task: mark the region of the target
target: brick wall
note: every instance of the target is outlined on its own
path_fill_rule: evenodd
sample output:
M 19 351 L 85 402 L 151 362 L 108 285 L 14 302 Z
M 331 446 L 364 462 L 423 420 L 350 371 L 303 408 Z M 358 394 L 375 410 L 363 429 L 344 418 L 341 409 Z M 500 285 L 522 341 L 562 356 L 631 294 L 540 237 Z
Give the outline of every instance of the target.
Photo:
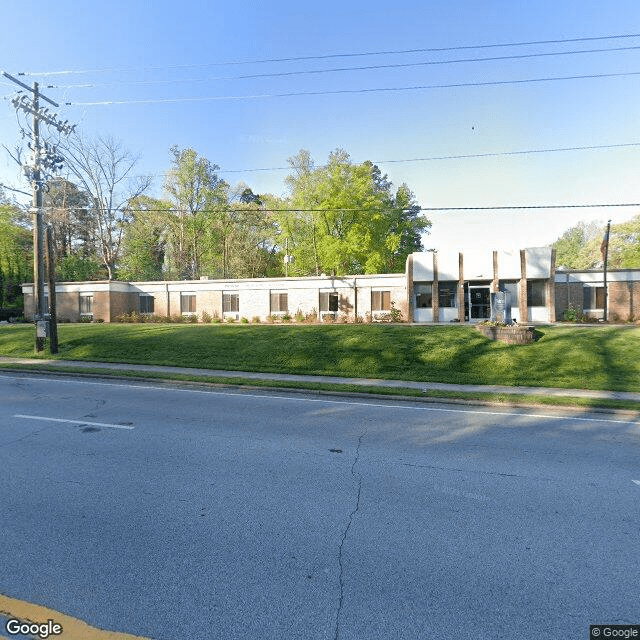
M 640 318 L 640 282 L 627 281 L 629 282 L 608 282 L 608 319 L 611 321 L 626 321 Z
M 134 311 L 139 312 L 140 308 L 138 292 L 119 292 L 111 291 L 110 296 L 109 314 L 108 318 L 104 318 L 105 322 L 113 322 L 117 316 L 130 313 Z M 97 317 L 94 311 L 94 319 Z
M 582 309 L 583 305 L 583 287 L 582 283 L 569 282 L 569 283 L 556 281 L 555 288 L 556 320 L 561 320 L 565 311 L 569 308 L 569 304 L 576 309 Z
M 200 320 L 204 311 L 213 317 L 223 317 L 222 308 L 222 291 L 203 291 L 201 292 L 196 292 L 196 312 Z M 179 303 L 178 301 L 177 313 L 179 313 Z
M 57 318 L 62 321 L 78 322 L 80 318 L 79 309 L 79 292 L 69 292 L 67 293 L 56 293 L 56 306 Z
M 101 292 L 93 292 L 93 301 L 92 306 L 93 318 L 94 320 L 101 319 L 106 322 L 110 322 L 111 319 L 110 314 L 110 296 L 115 294 L 114 292 L 105 291 Z

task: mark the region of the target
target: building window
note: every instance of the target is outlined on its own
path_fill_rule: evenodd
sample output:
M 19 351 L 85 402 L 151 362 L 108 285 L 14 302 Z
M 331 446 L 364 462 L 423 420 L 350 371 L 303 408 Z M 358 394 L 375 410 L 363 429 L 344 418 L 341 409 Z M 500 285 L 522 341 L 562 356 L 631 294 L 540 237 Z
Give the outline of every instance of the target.
M 192 314 L 196 312 L 196 293 L 181 293 L 180 298 L 180 306 L 182 314 Z
M 509 306 L 514 309 L 518 308 L 519 284 L 516 282 L 510 281 L 504 281 L 500 283 L 499 290 L 503 292 L 507 295 L 505 302 L 506 306 Z
M 527 307 L 542 307 L 546 306 L 546 281 L 527 281 Z
M 93 294 L 85 294 L 81 293 L 79 298 L 80 314 L 82 316 L 88 316 L 93 314 Z
M 286 313 L 288 310 L 288 293 L 282 292 L 271 292 L 270 299 L 271 313 Z
M 596 310 L 596 309 L 603 310 L 604 308 L 604 286 L 583 286 L 583 309 Z
M 371 305 L 372 311 L 388 311 L 391 309 L 390 300 L 390 291 L 371 291 Z
M 414 287 L 415 303 L 416 308 L 432 308 L 432 284 L 428 283 L 414 283 Z
M 333 292 L 320 292 L 319 306 L 320 312 L 337 312 L 339 309 L 339 298 L 337 293 Z
M 223 293 L 222 298 L 222 307 L 223 313 L 239 313 L 239 293 Z
M 150 295 L 146 294 L 140 294 L 139 298 L 140 314 L 154 314 L 154 297 Z
M 454 308 L 458 305 L 456 304 L 457 296 L 457 282 L 440 282 L 438 287 L 439 308 Z

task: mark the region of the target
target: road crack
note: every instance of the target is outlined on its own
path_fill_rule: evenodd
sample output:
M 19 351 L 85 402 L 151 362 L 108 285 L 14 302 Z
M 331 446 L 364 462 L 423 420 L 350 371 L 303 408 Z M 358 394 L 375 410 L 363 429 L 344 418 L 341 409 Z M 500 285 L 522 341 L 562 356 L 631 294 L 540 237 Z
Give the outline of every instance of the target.
M 356 503 L 354 509 L 349 513 L 348 521 L 343 533 L 339 548 L 338 556 L 339 572 L 339 593 L 338 606 L 336 614 L 336 620 L 334 640 L 338 640 L 340 631 L 340 618 L 343 605 L 344 595 L 344 566 L 342 560 L 343 552 L 343 548 L 355 515 L 359 510 L 360 506 L 362 479 L 362 474 L 356 474 L 355 468 L 359 460 L 362 440 L 367 433 L 367 428 L 359 437 L 354 461 L 351 467 L 351 474 L 353 478 L 357 478 L 357 486 Z

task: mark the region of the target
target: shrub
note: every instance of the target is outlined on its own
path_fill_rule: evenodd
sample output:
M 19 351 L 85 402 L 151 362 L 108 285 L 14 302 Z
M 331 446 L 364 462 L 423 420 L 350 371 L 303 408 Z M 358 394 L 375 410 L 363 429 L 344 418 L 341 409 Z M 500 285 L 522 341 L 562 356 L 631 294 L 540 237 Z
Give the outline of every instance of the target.
M 255 324 L 260 324 L 261 322 L 261 321 L 260 317 L 256 315 L 255 317 L 254 315 L 251 321 L 251 322 Z
M 569 322 L 583 322 L 584 315 L 582 309 L 574 307 L 572 304 L 569 304 L 567 309 L 563 313 L 563 320 Z
M 227 316 L 225 320 L 226 323 L 235 323 L 235 317 L 231 316 Z
M 306 314 L 304 318 L 304 321 L 308 323 L 316 323 L 318 320 L 318 314 L 317 309 L 313 308 L 310 313 Z
M 292 319 L 288 312 L 281 316 L 283 317 L 281 318 L 283 323 L 290 323 L 291 319 Z
M 249 322 L 249 321 L 246 317 L 242 317 L 240 321 L 243 324 L 248 324 Z
M 212 319 L 212 317 L 205 309 L 202 313 L 201 318 L 203 323 L 211 323 Z
M 298 323 L 303 323 L 305 320 L 305 316 L 300 309 L 298 309 L 295 314 L 295 321 Z
M 404 321 L 402 313 L 400 310 L 395 308 L 395 304 L 392 300 L 390 304 L 391 308 L 389 313 L 390 321 L 395 323 L 399 323 Z
M 184 320 L 188 323 L 194 324 L 198 323 L 198 317 L 194 312 L 194 314 L 187 316 L 185 316 L 186 320 Z

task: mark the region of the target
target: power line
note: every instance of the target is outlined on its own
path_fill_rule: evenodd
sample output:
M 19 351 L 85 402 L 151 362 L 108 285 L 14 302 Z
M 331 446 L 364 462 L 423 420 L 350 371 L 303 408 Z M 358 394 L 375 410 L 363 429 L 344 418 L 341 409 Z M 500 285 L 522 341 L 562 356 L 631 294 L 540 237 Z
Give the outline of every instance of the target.
M 548 153 L 614 149 L 619 148 L 628 148 L 640 146 L 640 142 L 633 142 L 629 143 L 624 143 L 550 148 L 478 153 L 474 154 L 465 154 L 421 157 L 417 158 L 399 159 L 371 160 L 372 164 L 425 162 L 433 161 L 486 158 L 525 155 L 544 154 Z M 255 168 L 249 169 L 221 169 L 219 173 L 242 173 L 276 171 L 291 170 L 291 166 L 286 167 Z M 155 177 L 161 177 L 166 174 L 155 174 Z M 321 165 L 316 168 L 325 168 L 327 165 Z
M 473 206 L 423 207 L 408 207 L 411 211 L 440 212 L 469 211 L 495 211 L 546 210 L 578 209 L 597 208 L 623 208 L 640 207 L 640 203 L 582 203 L 580 204 L 517 205 Z M 340 208 L 267 208 L 259 210 L 268 213 L 302 213 L 359 212 L 383 211 L 393 207 L 382 208 L 378 207 L 344 207 Z M 102 211 L 114 212 L 119 211 L 130 213 L 190 213 L 186 210 L 175 208 L 165 208 L 161 209 L 147 208 L 136 209 L 132 208 L 115 209 L 111 208 L 101 208 Z M 197 213 L 236 213 L 252 211 L 250 209 L 234 207 L 222 207 L 214 209 L 200 209 Z M 60 207 L 50 206 L 42 209 L 60 209 Z
M 540 52 L 536 53 L 478 58 L 465 58 L 450 60 L 426 61 L 407 63 L 401 63 L 320 69 L 313 69 L 232 76 L 220 76 L 216 77 L 166 80 L 153 80 L 104 83 L 93 83 L 62 85 L 50 85 L 49 88 L 69 89 L 78 88 L 96 88 L 117 86 L 173 84 L 251 79 L 294 76 L 299 75 L 314 75 L 354 71 L 408 68 L 426 66 L 433 66 L 453 64 L 511 60 L 570 55 L 638 50 L 640 46 L 551 52 Z
M 382 92 L 394 92 L 441 89 L 476 87 L 503 86 L 511 85 L 573 80 L 614 78 L 640 75 L 639 71 L 600 74 L 591 74 L 556 77 L 548 77 L 510 80 L 473 82 L 397 87 L 329 90 L 293 92 L 231 96 L 187 97 L 148 99 L 112 100 L 86 102 L 66 102 L 65 106 L 101 106 L 143 104 L 161 104 L 185 102 L 225 101 L 230 100 L 234 101 L 309 96 L 351 94 L 360 94 Z
M 600 36 L 517 42 L 451 46 L 447 47 L 418 48 L 410 49 L 326 54 L 320 55 L 229 61 L 194 64 L 137 67 L 118 67 L 77 70 L 43 71 L 26 71 L 17 75 L 34 76 L 79 75 L 83 74 L 117 72 L 155 71 L 159 70 L 203 68 L 218 66 L 224 66 L 304 61 L 343 58 L 406 54 L 425 53 L 436 53 L 477 49 L 501 48 L 589 42 L 637 38 L 640 34 L 619 34 Z

